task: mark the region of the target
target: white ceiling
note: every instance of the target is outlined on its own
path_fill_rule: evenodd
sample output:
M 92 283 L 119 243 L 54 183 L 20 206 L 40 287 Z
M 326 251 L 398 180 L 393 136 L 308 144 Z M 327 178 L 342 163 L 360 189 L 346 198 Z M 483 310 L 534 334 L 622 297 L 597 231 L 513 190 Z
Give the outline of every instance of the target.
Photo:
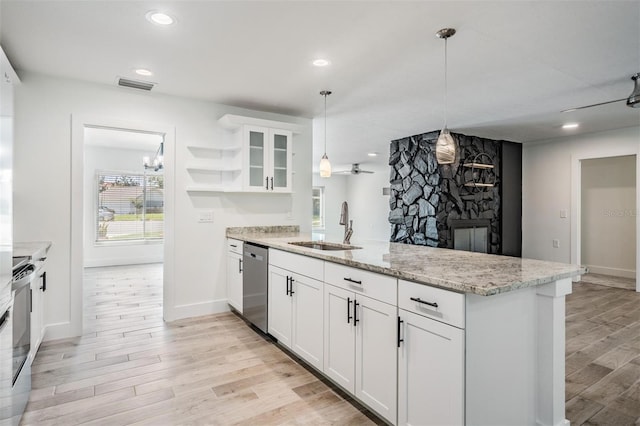
M 142 80 L 132 70 L 143 66 L 156 74 L 146 79 L 158 83 L 153 92 L 206 99 L 213 102 L 320 119 L 315 128 L 322 129 L 323 100 L 318 91 L 328 88 L 334 92 L 328 99 L 327 152 L 335 166 L 370 162 L 365 153 L 376 150 L 382 154 L 377 161 L 386 161 L 389 140 L 438 129 L 443 125 L 444 43 L 434 35 L 442 27 L 454 27 L 459 32 L 449 40 L 449 128 L 456 132 L 523 142 L 566 136 L 560 126 L 569 120 L 581 123 L 577 133 L 640 125 L 640 109 L 627 108 L 623 102 L 564 114 L 559 111 L 572 107 L 628 97 L 634 87 L 630 77 L 640 71 L 640 0 L 632 1 L 144 1 L 0 1 L 0 42 L 19 73 L 25 70 L 113 85 L 118 75 Z M 144 20 L 148 10 L 165 10 L 177 18 L 178 23 L 163 29 Z M 331 67 L 314 68 L 310 62 L 319 56 L 331 60 Z M 322 132 L 317 132 L 319 141 L 314 148 L 314 163 L 322 156 Z

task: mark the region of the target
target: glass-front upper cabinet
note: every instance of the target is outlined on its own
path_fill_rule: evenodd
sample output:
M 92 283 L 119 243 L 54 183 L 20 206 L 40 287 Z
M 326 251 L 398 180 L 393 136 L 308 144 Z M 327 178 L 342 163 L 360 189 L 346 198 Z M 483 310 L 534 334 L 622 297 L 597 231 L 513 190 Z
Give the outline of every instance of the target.
M 245 125 L 244 129 L 245 151 L 245 169 L 246 173 L 245 184 L 245 189 L 253 191 L 284 192 L 291 192 L 292 186 L 291 180 L 292 176 L 291 165 L 292 160 L 291 143 L 292 133 L 288 131 Z

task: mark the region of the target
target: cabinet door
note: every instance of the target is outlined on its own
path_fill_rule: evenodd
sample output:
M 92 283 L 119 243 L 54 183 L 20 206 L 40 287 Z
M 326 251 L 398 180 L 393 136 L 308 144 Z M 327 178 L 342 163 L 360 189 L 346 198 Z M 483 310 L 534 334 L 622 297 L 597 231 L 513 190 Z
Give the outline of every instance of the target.
M 288 271 L 269 265 L 269 277 L 268 286 L 269 290 L 268 299 L 268 332 L 282 344 L 287 347 L 291 348 L 292 324 L 292 298 L 288 291 L 288 279 L 291 275 Z
M 400 309 L 400 316 L 403 321 L 402 334 L 404 341 L 398 350 L 398 405 L 398 425 L 464 425 L 464 331 L 455 327 Z
M 323 282 L 306 277 L 294 274 L 293 279 L 292 288 L 294 292 L 293 296 L 292 317 L 293 326 L 292 337 L 292 350 L 310 364 L 320 370 L 323 368 L 323 301 L 324 296 L 323 291 Z
M 245 189 L 266 191 L 269 187 L 269 183 L 268 179 L 270 166 L 269 161 L 270 152 L 269 143 L 269 131 L 267 128 L 252 126 L 244 126 L 245 168 Z
M 353 315 L 353 307 L 354 293 L 325 283 L 324 314 L 324 365 L 323 372 L 330 378 L 349 392 L 354 393 L 355 389 L 355 331 Z
M 292 189 L 292 167 L 291 169 L 292 158 L 291 145 L 292 133 L 284 130 L 276 130 L 272 129 L 270 132 L 270 162 L 271 167 L 269 179 L 270 190 L 277 192 L 290 192 Z
M 243 310 L 243 292 L 242 269 L 242 255 L 235 253 L 229 253 L 227 256 L 227 290 L 228 304 L 242 314 Z
M 395 425 L 397 410 L 397 307 L 364 296 L 356 295 L 357 307 L 355 311 L 357 316 L 356 339 L 356 370 L 355 395 L 391 423 Z

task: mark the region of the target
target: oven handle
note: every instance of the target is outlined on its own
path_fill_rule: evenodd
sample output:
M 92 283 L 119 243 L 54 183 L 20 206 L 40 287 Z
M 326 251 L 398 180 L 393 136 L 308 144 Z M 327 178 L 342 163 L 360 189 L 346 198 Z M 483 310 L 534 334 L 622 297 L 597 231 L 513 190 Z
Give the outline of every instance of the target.
M 17 280 L 12 281 L 12 290 L 17 290 L 30 284 L 33 280 L 36 274 L 35 268 L 34 268 L 31 273 Z

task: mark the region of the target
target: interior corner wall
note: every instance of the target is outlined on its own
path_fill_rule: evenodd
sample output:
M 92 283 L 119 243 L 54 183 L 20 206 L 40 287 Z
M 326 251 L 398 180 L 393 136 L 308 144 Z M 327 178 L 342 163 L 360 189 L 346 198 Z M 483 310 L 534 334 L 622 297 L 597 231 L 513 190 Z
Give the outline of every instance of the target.
M 71 161 L 71 115 L 80 115 L 159 124 L 175 129 L 175 151 L 165 153 L 165 162 L 174 161 L 175 174 L 174 247 L 168 248 L 173 256 L 164 259 L 166 269 L 170 264 L 172 275 L 177 277 L 173 306 L 166 307 L 171 313 L 170 320 L 226 310 L 226 258 L 225 227 L 235 226 L 300 224 L 302 231 L 311 231 L 311 169 L 312 135 L 310 119 L 249 110 L 214 103 L 107 85 L 96 84 L 30 73 L 21 73 L 22 84 L 16 90 L 14 165 L 14 233 L 16 241 L 50 240 L 53 244 L 48 256 L 48 289 L 45 301 L 46 339 L 72 337 L 78 328 L 70 314 L 79 308 L 71 305 L 72 279 L 83 266 L 71 261 L 71 199 L 83 194 L 72 194 L 70 182 L 72 167 L 83 167 Z M 227 113 L 264 119 L 290 122 L 301 126 L 301 132 L 293 135 L 293 194 L 207 193 L 189 194 L 185 189 L 190 181 L 186 167 L 192 158 L 187 145 L 220 146 L 228 133 L 217 124 L 218 118 Z M 198 223 L 202 211 L 213 214 L 213 223 Z
M 581 263 L 588 268 L 591 272 L 634 279 L 636 275 L 636 240 L 635 235 L 637 211 L 636 206 L 636 156 L 621 156 L 615 157 L 583 160 L 581 166 Z
M 142 160 L 143 156 L 153 157 L 155 150 L 145 151 L 85 145 L 84 150 L 84 196 L 83 200 L 84 232 L 83 263 L 85 267 L 94 267 L 150 263 L 163 262 L 163 242 L 151 241 L 121 242 L 102 244 L 96 244 L 96 219 L 95 214 L 97 203 L 96 193 L 97 187 L 95 174 L 99 171 L 119 171 L 135 173 L 142 173 Z
M 572 199 L 572 164 L 579 158 L 599 158 L 623 155 L 638 152 L 640 148 L 640 127 L 631 127 L 602 132 L 578 135 L 559 139 L 547 140 L 523 145 L 523 206 L 522 223 L 523 257 L 568 263 L 572 263 L 571 242 L 571 231 L 575 213 L 571 211 Z M 559 240 L 559 248 L 553 248 L 553 239 Z M 561 218 L 561 210 L 567 213 L 565 218 Z

